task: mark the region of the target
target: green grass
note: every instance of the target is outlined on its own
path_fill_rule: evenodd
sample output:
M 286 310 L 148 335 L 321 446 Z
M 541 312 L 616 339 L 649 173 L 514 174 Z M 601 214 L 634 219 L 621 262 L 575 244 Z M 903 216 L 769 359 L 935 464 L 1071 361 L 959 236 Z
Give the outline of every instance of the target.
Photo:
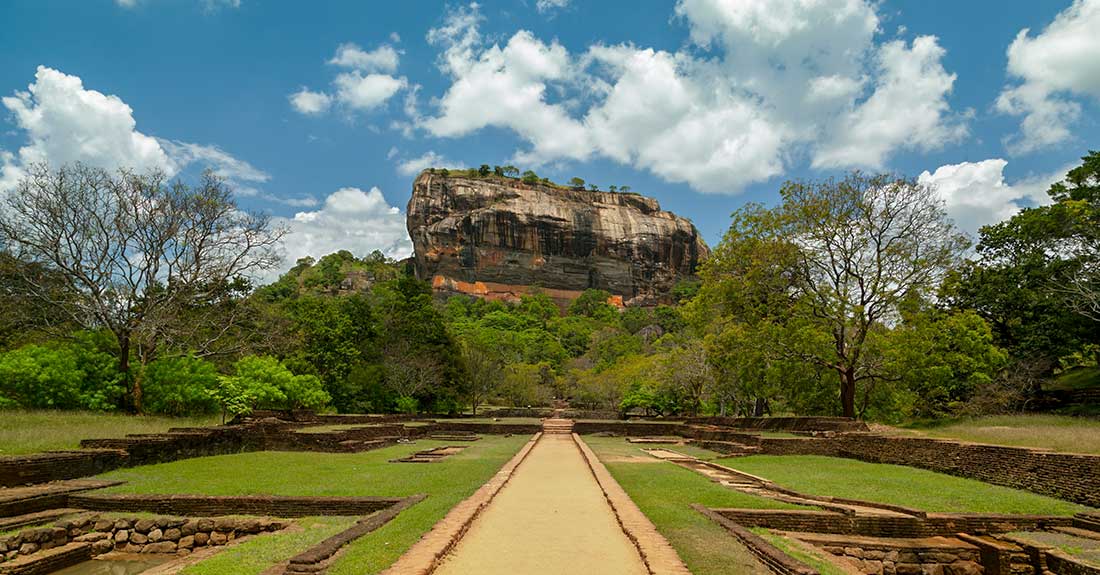
M 917 433 L 932 437 L 991 444 L 1051 449 L 1056 451 L 1091 454 L 1100 454 L 1100 420 L 1057 415 L 1030 415 L 1005 415 L 943 422 L 930 427 L 914 428 Z
M 744 547 L 739 544 L 722 528 L 691 508 L 689 504 L 696 503 L 709 507 L 730 507 L 772 509 L 791 509 L 795 506 L 746 494 L 720 486 L 701 475 L 668 462 L 657 461 L 650 463 L 618 461 L 625 454 L 635 455 L 623 446 L 633 447 L 621 438 L 585 436 L 584 441 L 591 447 L 631 498 L 673 546 L 692 572 L 697 575 L 716 575 L 734 572 L 743 573 L 769 573 Z
M 217 416 L 189 418 L 177 418 L 71 411 L 25 410 L 0 410 L 0 456 L 26 454 L 50 450 L 78 449 L 80 440 L 91 438 L 113 438 L 133 434 L 162 433 L 173 427 L 194 427 L 215 425 L 221 421 Z
M 893 465 L 869 463 L 848 459 L 818 456 L 755 456 L 721 459 L 719 463 L 751 474 L 766 478 L 786 487 L 809 494 L 850 498 L 904 506 L 935 512 L 961 512 L 1068 515 L 1088 509 L 1083 506 L 1027 492 L 915 468 Z
M 814 568 L 823 575 L 845 575 L 844 571 L 820 556 L 809 552 L 805 549 L 797 545 L 789 539 L 776 534 L 765 528 L 751 528 L 752 531 L 788 555 Z M 825 553 L 823 550 L 818 553 Z
M 189 566 L 181 572 L 185 575 L 253 575 L 261 573 L 272 566 L 301 552 L 331 536 L 352 526 L 357 519 L 350 517 L 310 517 L 298 519 L 294 522 L 302 529 L 296 530 L 289 529 L 282 532 L 258 536 L 239 544 L 226 548 L 212 557 L 194 565 Z
M 486 436 L 455 455 L 433 464 L 404 464 L 387 462 L 423 449 L 446 445 L 445 441 L 419 441 L 356 454 L 339 454 L 288 452 L 257 452 L 183 460 L 162 464 L 119 470 L 100 476 L 104 479 L 122 480 L 128 483 L 108 489 L 115 493 L 193 493 L 215 495 L 243 495 L 258 494 L 336 496 L 406 496 L 421 493 L 429 494 L 428 498 L 403 512 L 387 525 L 349 545 L 345 554 L 328 572 L 333 575 L 375 573 L 386 568 L 459 502 L 472 494 L 515 454 L 531 437 L 519 434 L 511 437 Z M 235 574 L 237 570 L 202 572 Z
M 1071 390 L 1086 389 L 1094 387 L 1100 387 L 1100 367 L 1093 366 L 1091 367 L 1077 367 L 1066 371 L 1058 375 L 1048 384 L 1043 387 L 1052 390 Z
M 490 416 L 484 417 L 457 418 L 449 419 L 438 419 L 437 422 L 442 423 L 454 423 L 458 424 L 465 423 L 477 423 L 481 424 L 486 423 L 538 425 L 542 423 L 542 419 L 531 417 L 508 417 L 494 418 Z

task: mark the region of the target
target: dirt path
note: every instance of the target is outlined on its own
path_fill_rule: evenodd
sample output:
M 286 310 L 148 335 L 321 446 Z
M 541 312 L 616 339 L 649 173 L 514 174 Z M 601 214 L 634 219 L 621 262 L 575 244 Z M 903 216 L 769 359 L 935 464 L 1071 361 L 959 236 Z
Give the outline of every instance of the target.
M 505 487 L 475 521 L 451 554 L 441 563 L 435 573 L 442 575 L 497 574 L 535 574 L 584 573 L 645 575 L 647 571 L 636 548 L 623 532 L 614 514 L 571 436 L 565 433 L 548 433 L 542 437 Z

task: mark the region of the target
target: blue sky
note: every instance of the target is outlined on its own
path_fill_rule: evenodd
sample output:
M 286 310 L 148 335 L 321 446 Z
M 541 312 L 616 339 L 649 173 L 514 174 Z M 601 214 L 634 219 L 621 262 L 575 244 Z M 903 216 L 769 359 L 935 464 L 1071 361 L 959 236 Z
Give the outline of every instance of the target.
M 602 185 L 627 185 L 694 221 L 711 245 L 721 239 L 731 212 L 748 201 L 773 202 L 784 179 L 827 177 L 855 168 L 912 175 L 938 187 L 959 225 L 970 231 L 1043 199 L 1046 186 L 1100 144 L 1100 0 L 982 1 L 747 0 L 454 2 L 279 2 L 271 0 L 44 0 L 0 2 L 0 20 L 9 23 L 0 41 L 0 187 L 10 187 L 28 162 L 40 160 L 165 169 L 186 178 L 212 166 L 238 187 L 242 206 L 270 212 L 295 231 L 287 245 L 288 261 L 345 247 L 361 254 L 378 247 L 395 256 L 408 255 L 403 216 L 415 168 L 427 165 L 515 164 L 562 182 L 575 175 Z

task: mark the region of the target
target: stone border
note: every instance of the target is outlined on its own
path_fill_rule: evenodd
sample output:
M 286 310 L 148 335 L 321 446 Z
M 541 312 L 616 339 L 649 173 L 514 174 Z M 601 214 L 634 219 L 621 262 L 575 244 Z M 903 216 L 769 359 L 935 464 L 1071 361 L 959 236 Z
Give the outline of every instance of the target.
M 355 516 L 368 515 L 402 503 L 406 498 L 384 497 L 332 497 L 310 496 L 228 496 L 120 494 L 69 495 L 68 506 L 92 511 L 109 512 L 147 512 L 168 515 L 197 516 L 250 515 L 266 515 L 280 517 L 302 517 L 318 515 L 337 516 Z
M 427 494 L 418 494 L 404 499 L 400 502 L 382 511 L 358 521 L 350 528 L 326 539 L 318 544 L 291 558 L 286 567 L 285 573 L 324 573 L 341 549 L 352 542 L 378 529 L 395 518 L 403 511 L 427 498 Z
M 766 566 L 772 571 L 780 575 L 820 575 L 816 569 L 789 555 L 765 539 L 739 524 L 699 504 L 692 504 L 691 507 L 726 530 L 741 543 Z
M 507 483 L 541 437 L 542 433 L 538 432 L 491 478 L 470 497 L 460 502 L 454 507 L 392 565 L 384 571 L 381 575 L 430 575 L 436 568 L 443 557 L 454 548 L 473 522 Z
M 675 550 L 657 530 L 653 523 L 646 517 L 576 432 L 571 435 L 575 444 L 581 452 L 587 464 L 613 511 L 623 531 L 637 549 L 650 575 L 672 574 L 677 575 L 690 575 L 690 572 Z

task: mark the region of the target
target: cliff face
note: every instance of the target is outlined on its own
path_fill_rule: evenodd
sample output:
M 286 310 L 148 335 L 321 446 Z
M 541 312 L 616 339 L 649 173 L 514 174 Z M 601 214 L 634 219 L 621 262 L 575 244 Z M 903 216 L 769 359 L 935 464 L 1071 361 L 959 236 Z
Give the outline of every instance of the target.
M 690 221 L 661 210 L 656 200 L 637 195 L 567 189 L 542 184 L 528 185 L 511 179 L 454 177 L 424 172 L 417 177 L 407 211 L 407 225 L 414 247 L 414 259 L 417 276 L 432 283 L 435 290 L 464 293 L 490 298 L 512 299 L 536 286 L 559 301 L 571 299 L 587 288 L 606 289 L 625 305 L 653 305 L 667 300 L 670 290 L 678 279 L 690 275 L 709 250 Z

